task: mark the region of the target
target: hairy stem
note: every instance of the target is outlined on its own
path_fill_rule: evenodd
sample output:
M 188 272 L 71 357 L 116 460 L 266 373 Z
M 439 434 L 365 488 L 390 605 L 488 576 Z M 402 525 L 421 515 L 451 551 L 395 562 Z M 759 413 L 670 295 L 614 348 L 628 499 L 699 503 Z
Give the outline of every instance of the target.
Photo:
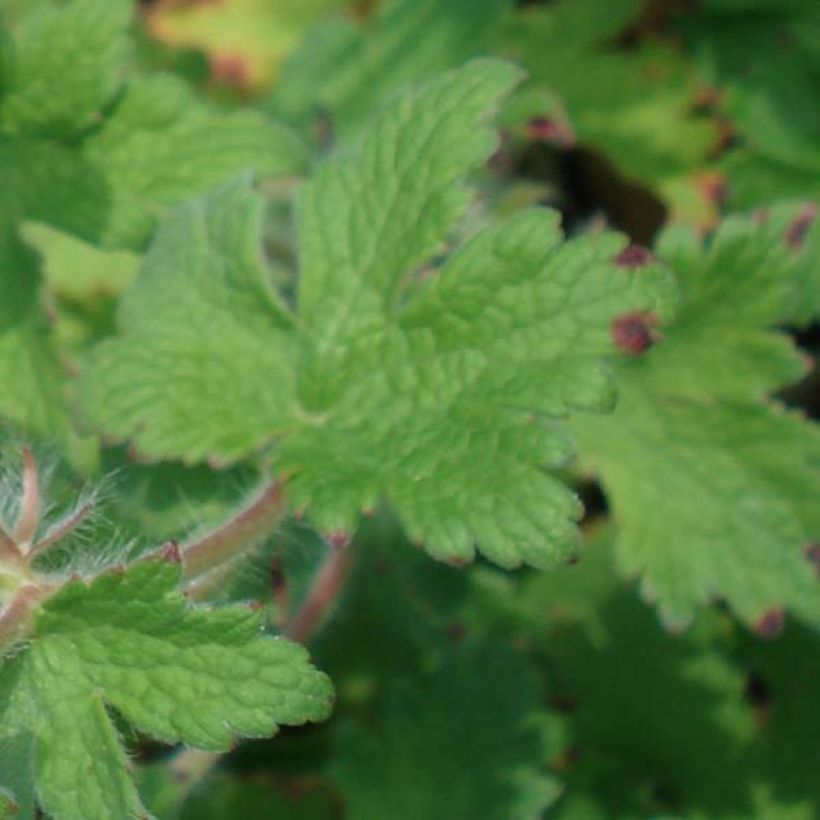
M 282 630 L 284 635 L 298 642 L 305 642 L 313 633 L 320 624 L 331 607 L 336 601 L 343 588 L 352 564 L 352 550 L 347 546 L 337 548 L 333 547 L 317 571 L 307 596 L 297 611 L 288 621 Z
M 38 470 L 34 456 L 30 448 L 26 447 L 22 450 L 23 462 L 23 490 L 18 517 L 15 527 L 14 540 L 25 549 L 33 540 L 40 518 L 41 497 L 40 492 Z
M 50 591 L 43 587 L 28 584 L 19 589 L 14 597 L 0 615 L 0 654 L 15 643 L 26 631 L 35 609 Z
M 29 560 L 33 559 L 44 552 L 62 539 L 79 526 L 94 508 L 94 501 L 90 500 L 83 504 L 70 514 L 54 525 L 29 551 Z
M 235 558 L 261 537 L 269 532 L 282 517 L 285 509 L 282 487 L 278 480 L 266 485 L 249 504 L 238 511 L 233 517 L 213 531 L 183 546 L 182 550 L 185 581 L 190 583 L 199 579 Z
M 1 524 L 0 526 L 0 563 L 7 563 L 13 566 L 19 565 L 21 560 L 21 555 L 14 540 Z

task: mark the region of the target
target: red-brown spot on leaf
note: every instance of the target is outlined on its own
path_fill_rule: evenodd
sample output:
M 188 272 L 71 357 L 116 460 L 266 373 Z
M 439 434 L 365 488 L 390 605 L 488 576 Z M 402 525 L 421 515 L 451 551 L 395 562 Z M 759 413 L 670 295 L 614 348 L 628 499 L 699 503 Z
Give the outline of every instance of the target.
M 817 216 L 817 206 L 812 203 L 804 208 L 801 212 L 789 226 L 786 231 L 785 238 L 786 245 L 793 250 L 799 250 L 802 246 L 809 231 Z
M 211 73 L 215 83 L 233 88 L 241 92 L 248 92 L 252 85 L 252 71 L 249 62 L 242 54 L 233 52 L 219 52 L 211 56 Z
M 820 542 L 812 542 L 807 544 L 805 548 L 804 553 L 807 559 L 814 567 L 818 578 L 820 578 Z
M 722 174 L 715 172 L 708 171 L 697 175 L 696 180 L 697 187 L 706 200 L 716 205 L 724 205 L 729 195 L 729 190 L 727 182 L 725 178 Z
M 640 245 L 633 244 L 628 246 L 617 255 L 614 261 L 617 266 L 630 269 L 642 267 L 653 262 L 654 258 L 653 254 L 646 248 Z
M 783 608 L 779 607 L 775 607 L 763 614 L 755 623 L 753 628 L 755 633 L 760 637 L 766 639 L 771 639 L 775 638 L 781 633 L 785 623 L 785 612 Z
M 658 322 L 657 317 L 651 313 L 638 311 L 618 317 L 613 321 L 611 328 L 612 339 L 616 347 L 632 355 L 641 355 L 659 339 L 659 335 L 655 329 Z
M 348 532 L 339 530 L 330 532 L 324 534 L 324 538 L 332 548 L 339 550 L 347 546 L 351 540 L 351 534 Z
M 566 150 L 575 144 L 575 136 L 568 124 L 552 118 L 537 116 L 530 119 L 527 125 L 527 135 L 530 140 L 556 146 Z

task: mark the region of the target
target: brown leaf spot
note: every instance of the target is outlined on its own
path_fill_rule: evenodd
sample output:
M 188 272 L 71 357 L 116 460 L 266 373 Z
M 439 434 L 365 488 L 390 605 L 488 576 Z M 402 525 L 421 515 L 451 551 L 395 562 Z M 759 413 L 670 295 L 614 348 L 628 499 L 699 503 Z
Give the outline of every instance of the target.
M 653 262 L 654 258 L 653 254 L 646 248 L 640 245 L 633 244 L 628 246 L 617 255 L 614 261 L 617 266 L 624 268 L 632 269 L 642 267 Z
M 807 544 L 805 548 L 804 553 L 807 559 L 814 567 L 818 578 L 820 578 L 820 542 L 812 542 Z
M 324 534 L 324 537 L 327 542 L 333 549 L 340 550 L 347 546 L 351 540 L 351 535 L 349 532 L 338 530 L 340 531 L 332 531 Z
M 546 117 L 537 116 L 530 119 L 527 125 L 526 135 L 531 141 L 544 143 L 564 149 L 572 147 L 575 143 L 575 136 L 568 124 Z
M 785 623 L 785 612 L 783 608 L 779 607 L 775 607 L 763 614 L 755 623 L 753 628 L 755 633 L 760 637 L 766 639 L 774 639 L 781 633 Z
M 654 329 L 658 322 L 657 317 L 650 313 L 640 311 L 617 317 L 613 322 L 611 328 L 612 339 L 616 347 L 632 355 L 639 355 L 643 353 L 657 341 L 659 336 Z
M 813 203 L 806 206 L 790 225 L 787 229 L 784 237 L 786 244 L 790 249 L 799 250 L 802 246 L 809 231 L 817 216 L 817 206 Z

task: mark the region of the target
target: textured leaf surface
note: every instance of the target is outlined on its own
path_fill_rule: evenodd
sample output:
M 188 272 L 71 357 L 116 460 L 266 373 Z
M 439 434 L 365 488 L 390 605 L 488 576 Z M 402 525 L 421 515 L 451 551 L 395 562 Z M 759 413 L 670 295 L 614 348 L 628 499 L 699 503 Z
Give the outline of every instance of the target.
M 0 126 L 10 131 L 33 135 L 70 137 L 92 124 L 109 102 L 121 84 L 128 53 L 127 28 L 133 13 L 133 5 L 127 0 L 72 0 L 66 4 L 51 0 L 23 16 L 19 24 L 13 31 L 12 46 L 14 57 L 13 68 L 0 103 Z
M 303 170 L 306 158 L 304 148 L 288 130 L 251 111 L 220 113 L 196 100 L 180 81 L 169 76 L 156 75 L 133 81 L 111 117 L 84 145 L 84 155 L 90 164 L 102 174 L 110 194 L 108 225 L 103 237 L 106 244 L 139 246 L 147 239 L 162 208 L 203 192 L 250 167 L 263 176 L 278 177 L 294 174 Z
M 577 419 L 572 422 L 585 464 L 600 472 L 620 524 L 619 557 L 625 571 L 642 575 L 645 594 L 657 600 L 666 619 L 677 623 L 687 621 L 700 603 L 722 596 L 744 620 L 762 629 L 784 606 L 813 621 L 820 619 L 820 596 L 814 569 L 804 553 L 805 545 L 820 533 L 817 499 L 820 488 L 820 436 L 814 426 L 775 403 L 764 401 L 767 394 L 803 375 L 804 363 L 787 338 L 771 329 L 793 310 L 794 273 L 799 259 L 788 246 L 783 232 L 784 212 L 777 211 L 768 222 L 743 218 L 729 219 L 706 248 L 689 232 L 668 232 L 661 241 L 660 254 L 680 274 L 683 306 L 675 322 L 662 328 L 663 340 L 640 357 L 618 363 L 621 402 L 611 419 Z
M 258 199 L 244 180 L 180 211 L 164 227 L 141 276 L 123 300 L 123 336 L 102 345 L 81 385 L 84 415 L 91 425 L 119 438 L 132 437 L 145 455 L 190 460 L 237 458 L 275 436 L 280 439 L 279 458 L 295 506 L 308 507 L 322 530 L 352 530 L 359 511 L 388 495 L 411 536 L 423 541 L 434 555 L 451 560 L 470 560 L 477 540 L 483 553 L 501 565 L 550 565 L 573 548 L 579 503 L 557 478 L 541 469 L 565 462 L 569 446 L 556 420 L 571 410 L 602 410 L 612 405 L 613 387 L 597 359 L 608 351 L 611 318 L 631 310 L 652 309 L 669 297 L 669 280 L 657 268 L 634 273 L 611 265 L 624 240 L 610 233 L 562 243 L 555 213 L 534 210 L 482 231 L 426 275 L 470 201 L 461 179 L 491 154 L 495 139 L 483 120 L 520 75 L 507 65 L 483 60 L 446 76 L 388 106 L 371 126 L 359 150 L 327 161 L 301 193 L 298 211 L 301 257 L 297 318 L 292 318 L 272 293 L 258 251 Z
M 544 727 L 539 721 L 539 687 L 530 665 L 510 651 L 497 649 L 461 653 L 430 679 L 396 684 L 383 721 L 368 731 L 365 727 L 350 725 L 340 739 L 335 773 L 351 817 L 361 820 L 415 820 L 440 816 L 443 811 L 454 820 L 481 818 L 488 820 L 529 820 L 538 816 L 555 800 L 560 789 L 556 781 L 542 772 L 539 763 L 545 755 Z
M 15 678 L 11 711 L 35 736 L 33 772 L 42 806 L 58 820 L 128 817 L 141 813 L 140 802 L 127 770 L 125 754 L 105 706 L 111 706 L 142 731 L 167 743 L 183 742 L 204 749 L 226 749 L 237 736 L 267 736 L 281 724 L 297 724 L 326 717 L 332 697 L 329 681 L 309 665 L 306 650 L 287 641 L 260 637 L 260 615 L 242 606 L 207 611 L 191 609 L 177 589 L 181 567 L 162 560 L 147 560 L 122 573 L 108 572 L 88 585 L 73 581 L 43 606 L 30 647 L 1 667 L 0 679 Z

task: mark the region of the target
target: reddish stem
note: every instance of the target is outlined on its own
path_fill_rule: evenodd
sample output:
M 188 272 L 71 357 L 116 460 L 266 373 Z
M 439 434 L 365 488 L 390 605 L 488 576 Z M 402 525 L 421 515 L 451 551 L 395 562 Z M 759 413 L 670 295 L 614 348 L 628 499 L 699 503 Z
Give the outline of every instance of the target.
M 26 447 L 22 450 L 23 462 L 23 489 L 18 518 L 15 526 L 14 539 L 18 545 L 28 545 L 34 537 L 39 522 L 41 501 L 39 483 L 39 477 L 35 459 L 30 448 Z
M 212 532 L 188 544 L 183 546 L 184 579 L 188 582 L 192 582 L 217 569 L 243 552 L 252 543 L 270 531 L 283 515 L 285 508 L 281 483 L 275 481 L 268 485 L 246 506 L 241 509 L 229 520 Z
M 347 546 L 332 549 L 317 570 L 307 596 L 296 613 L 287 622 L 282 631 L 285 636 L 299 642 L 306 642 L 318 627 L 331 607 L 336 601 L 343 588 L 352 564 L 352 550 Z

